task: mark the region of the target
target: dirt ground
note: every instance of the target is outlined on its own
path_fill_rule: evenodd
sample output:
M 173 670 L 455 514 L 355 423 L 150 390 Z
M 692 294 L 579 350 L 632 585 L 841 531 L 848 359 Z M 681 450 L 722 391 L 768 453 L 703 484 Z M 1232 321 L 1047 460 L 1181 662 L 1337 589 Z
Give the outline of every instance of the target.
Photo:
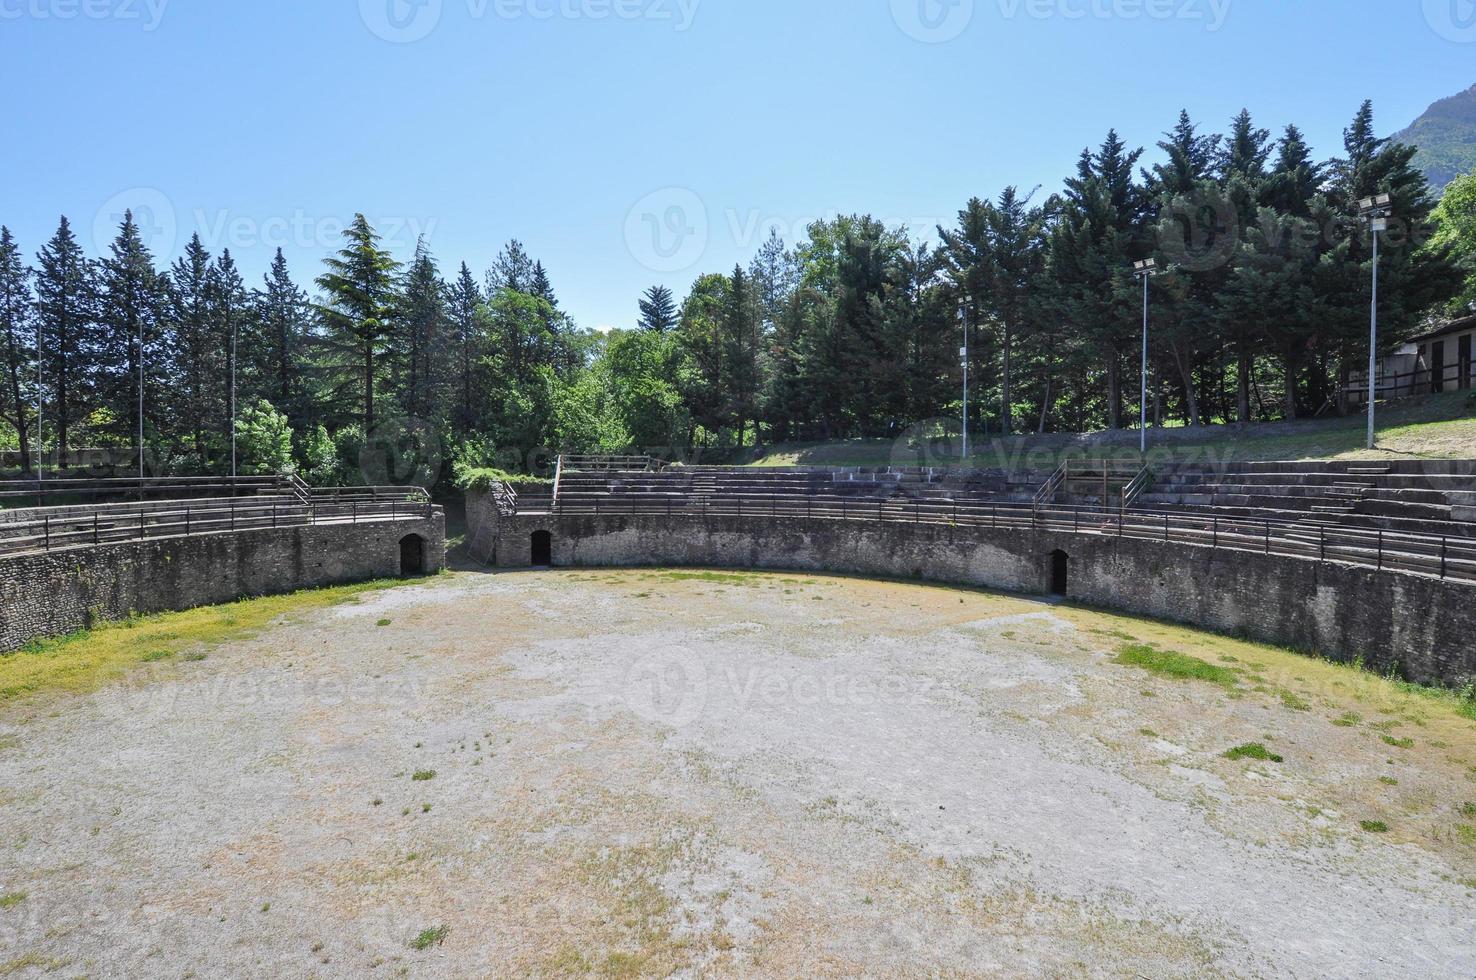
M 0 976 L 276 976 L 743 975 L 1468 977 L 1476 974 L 1476 723 L 1452 705 L 1343 668 L 1149 622 L 963 590 L 807 576 L 627 571 L 452 575 L 289 617 L 252 638 L 142 666 L 94 693 L 41 695 L 0 708 Z M 1144 653 L 1198 657 L 1203 678 L 1174 677 L 1141 664 Z

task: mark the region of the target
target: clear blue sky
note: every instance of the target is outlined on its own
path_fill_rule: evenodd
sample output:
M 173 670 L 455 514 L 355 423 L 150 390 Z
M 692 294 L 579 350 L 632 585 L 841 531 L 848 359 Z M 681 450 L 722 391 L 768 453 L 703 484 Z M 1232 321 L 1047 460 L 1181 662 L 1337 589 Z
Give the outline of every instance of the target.
M 696 275 L 747 261 L 770 223 L 798 231 L 812 218 L 860 210 L 929 231 L 972 195 L 993 196 L 1006 184 L 1058 186 L 1082 148 L 1115 125 L 1131 144 L 1151 146 L 1185 106 L 1200 122 L 1220 128 L 1243 105 L 1271 129 L 1298 122 L 1322 156 L 1336 153 L 1341 130 L 1364 97 L 1375 99 L 1381 131 L 1402 129 L 1431 102 L 1476 83 L 1476 13 L 1471 0 L 596 0 L 0 0 L 0 79 L 4 92 L 0 216 L 33 255 L 65 212 L 94 253 L 94 228 L 132 202 L 151 216 L 152 242 L 172 257 L 196 229 L 213 249 L 229 245 L 254 284 L 280 242 L 300 282 L 310 282 L 343 222 L 363 210 L 406 255 L 422 230 L 448 275 L 463 258 L 480 274 L 507 238 L 518 237 L 548 266 L 563 303 L 584 326 L 630 325 L 641 290 L 662 281 L 682 296 Z

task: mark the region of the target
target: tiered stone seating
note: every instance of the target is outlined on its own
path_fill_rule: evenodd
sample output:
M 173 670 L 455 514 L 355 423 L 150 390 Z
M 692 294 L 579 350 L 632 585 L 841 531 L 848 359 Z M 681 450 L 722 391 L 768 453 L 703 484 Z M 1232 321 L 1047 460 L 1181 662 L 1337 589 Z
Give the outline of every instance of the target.
M 1029 503 L 1039 482 L 1038 475 L 985 471 L 958 472 L 920 468 L 730 468 L 726 467 L 676 467 L 659 472 L 627 472 L 563 471 L 558 492 L 559 506 L 568 509 L 593 509 L 607 502 L 635 501 L 656 506 L 669 499 L 673 504 L 696 504 L 720 500 L 733 505 L 782 499 L 824 498 L 901 503 L 917 501 L 941 503 L 952 501 Z
M 1476 463 L 1459 461 L 1327 462 L 1264 462 L 1231 464 L 1214 469 L 1187 467 L 1155 474 L 1155 485 L 1138 499 L 1139 508 L 1176 510 L 1213 511 L 1227 515 L 1290 520 L 1315 525 L 1364 528 L 1397 532 L 1476 537 Z

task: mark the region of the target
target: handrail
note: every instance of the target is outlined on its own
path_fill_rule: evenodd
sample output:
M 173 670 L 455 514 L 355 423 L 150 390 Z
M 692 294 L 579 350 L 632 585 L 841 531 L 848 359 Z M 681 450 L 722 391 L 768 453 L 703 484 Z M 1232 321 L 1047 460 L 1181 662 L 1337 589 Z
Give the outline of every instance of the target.
M 1069 472 L 1070 460 L 1063 462 L 1036 494 L 1033 503 L 1033 509 L 1038 511 L 1046 505 L 1054 503 L 1056 495 L 1069 478 Z
M 557 460 L 553 488 L 552 505 L 555 510 L 557 510 L 561 481 L 563 473 L 565 455 L 560 454 Z
M 714 517 L 858 520 L 958 526 L 978 526 L 1145 539 L 1230 550 L 1311 558 L 1429 574 L 1457 581 L 1476 583 L 1476 538 L 1394 532 L 1245 517 L 1139 510 L 1129 513 L 1107 506 L 1039 506 L 1025 503 L 856 497 L 837 495 L 760 495 L 718 496 L 702 500 L 667 494 L 613 496 L 585 501 L 561 501 L 561 515 L 616 517 Z
M 1154 484 L 1154 476 L 1150 468 L 1145 466 L 1121 492 L 1120 511 L 1125 512 L 1130 509 L 1137 499 Z
M 260 498 L 234 498 L 200 507 L 180 500 L 173 509 L 124 511 L 98 508 L 80 514 L 42 513 L 40 519 L 0 524 L 0 556 L 168 537 L 208 535 L 283 527 L 428 519 L 438 510 L 428 499 L 318 500 L 301 503 L 260 502 Z

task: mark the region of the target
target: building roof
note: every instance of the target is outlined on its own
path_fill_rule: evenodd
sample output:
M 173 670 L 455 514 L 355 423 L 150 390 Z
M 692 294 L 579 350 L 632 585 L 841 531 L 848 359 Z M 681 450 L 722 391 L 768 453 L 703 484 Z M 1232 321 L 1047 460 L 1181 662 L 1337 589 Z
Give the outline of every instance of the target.
M 1447 322 L 1434 330 L 1409 339 L 1409 343 L 1421 343 L 1464 332 L 1468 330 L 1476 330 L 1476 314 Z

